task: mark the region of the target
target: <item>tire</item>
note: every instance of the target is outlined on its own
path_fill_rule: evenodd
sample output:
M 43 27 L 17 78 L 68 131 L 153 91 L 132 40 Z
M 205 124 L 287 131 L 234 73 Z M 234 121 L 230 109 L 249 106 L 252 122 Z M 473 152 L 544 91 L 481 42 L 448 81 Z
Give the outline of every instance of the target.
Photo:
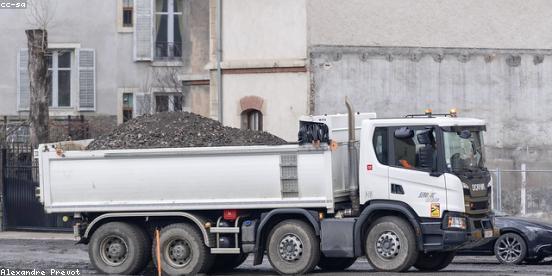
M 456 252 L 436 252 L 424 253 L 420 252 L 414 266 L 416 268 L 420 271 L 426 271 L 428 272 L 441 270 L 448 266 L 453 260 Z
M 118 222 L 109 222 L 99 227 L 93 234 L 89 243 L 89 257 L 94 268 L 103 274 L 137 274 L 143 270 L 148 263 L 151 257 L 149 253 L 151 242 L 147 234 L 139 227 L 130 223 Z
M 526 256 L 527 252 L 527 246 L 525 241 L 520 235 L 513 233 L 505 233 L 500 236 L 495 243 L 494 248 L 494 252 L 496 257 L 501 263 L 506 264 L 518 264 L 522 263 Z
M 544 260 L 545 257 L 543 256 L 536 256 L 538 257 L 527 258 L 526 257 L 524 261 L 528 264 L 531 265 L 535 265 L 539 263 L 543 260 Z
M 387 272 L 401 272 L 406 271 L 417 261 L 418 254 L 414 232 L 411 226 L 408 222 L 401 218 L 393 216 L 387 216 L 378 219 L 372 224 L 368 231 L 365 241 L 365 250 L 367 259 L 371 266 L 378 271 Z
M 213 263 L 213 255 L 210 254 L 209 249 L 204 243 L 201 233 L 197 230 L 195 226 L 185 223 L 178 223 L 169 225 L 161 230 L 159 239 L 160 247 L 160 252 L 161 268 L 165 275 L 193 275 L 208 271 Z M 154 238 L 152 249 L 153 260 L 155 267 L 158 267 L 157 255 L 156 248 L 157 244 Z
M 286 275 L 306 274 L 313 270 L 318 263 L 320 256 L 319 240 L 314 231 L 311 225 L 299 220 L 284 220 L 275 226 L 271 231 L 268 237 L 267 246 L 267 252 L 268 258 L 272 266 L 279 274 Z
M 223 272 L 230 271 L 238 267 L 243 263 L 244 263 L 247 258 L 249 254 L 245 254 L 241 253 L 243 254 L 236 254 L 228 255 L 224 254 L 216 255 L 214 257 L 214 263 L 209 271 L 210 272 Z
M 345 257 L 335 258 L 329 258 L 322 255 L 321 255 L 318 263 L 318 267 L 323 270 L 326 271 L 341 271 L 345 270 L 351 266 L 355 263 L 357 259 L 356 257 L 350 258 Z

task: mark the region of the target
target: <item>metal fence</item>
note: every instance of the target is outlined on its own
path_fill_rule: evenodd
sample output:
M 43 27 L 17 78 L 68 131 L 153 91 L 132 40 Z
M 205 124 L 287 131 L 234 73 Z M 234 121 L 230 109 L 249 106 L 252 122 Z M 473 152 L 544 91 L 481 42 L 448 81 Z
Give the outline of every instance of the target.
M 2 166 L 3 176 L 0 181 L 3 181 L 3 224 L 5 229 L 12 230 L 32 229 L 33 230 L 47 230 L 70 231 L 70 225 L 63 222 L 61 215 L 46 214 L 42 205 L 35 196 L 35 190 L 39 184 L 37 160 L 33 159 L 33 149 L 29 144 L 17 143 L 5 145 L 4 149 L 0 149 L 0 158 L 2 158 Z
M 548 220 L 552 220 L 552 170 L 544 169 L 528 169 L 525 164 L 522 164 L 519 170 L 499 169 L 491 170 L 493 180 L 492 195 L 492 205 L 494 210 L 508 214 L 540 218 Z

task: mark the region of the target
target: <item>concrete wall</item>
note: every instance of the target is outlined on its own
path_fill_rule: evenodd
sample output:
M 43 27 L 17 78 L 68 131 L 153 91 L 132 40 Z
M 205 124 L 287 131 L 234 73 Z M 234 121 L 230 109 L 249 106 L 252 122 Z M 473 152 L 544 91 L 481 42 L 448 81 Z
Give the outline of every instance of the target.
M 453 0 L 420 0 L 414 1 L 392 0 L 349 0 L 345 1 L 323 0 L 309 0 L 308 5 L 309 37 L 309 45 L 386 46 L 438 47 L 513 48 L 535 49 L 552 47 L 552 34 L 549 30 L 552 23 L 552 2 L 547 0 L 490 0 L 486 1 L 470 0 L 459 1 Z
M 552 52 L 548 51 L 439 49 L 347 47 L 321 47 L 311 49 L 314 56 L 312 65 L 315 94 L 315 113 L 344 112 L 343 96 L 349 96 L 358 110 L 377 112 L 379 116 L 402 116 L 409 113 L 421 113 L 426 108 L 431 108 L 436 112 L 445 112 L 450 108 L 458 108 L 461 116 L 482 118 L 488 122 L 488 130 L 485 135 L 488 157 L 491 162 L 497 162 L 501 159 L 512 160 L 512 167 L 519 167 L 520 162 L 525 162 L 530 167 L 550 158 L 552 142 L 552 113 L 548 112 L 552 101 L 552 96 L 549 92 L 552 88 Z

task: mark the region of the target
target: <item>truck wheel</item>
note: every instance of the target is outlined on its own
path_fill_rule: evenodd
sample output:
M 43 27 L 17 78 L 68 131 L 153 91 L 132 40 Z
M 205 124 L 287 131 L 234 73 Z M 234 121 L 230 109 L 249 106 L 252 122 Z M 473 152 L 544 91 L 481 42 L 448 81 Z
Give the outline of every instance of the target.
M 318 263 L 320 256 L 319 241 L 314 231 L 311 226 L 304 222 L 299 220 L 285 220 L 276 225 L 271 231 L 268 237 L 267 248 L 268 258 L 273 268 L 279 273 L 283 275 L 288 275 L 305 274 L 313 270 Z
M 496 258 L 503 264 L 520 264 L 525 258 L 527 252 L 527 248 L 526 244 L 524 240 L 520 235 L 513 233 L 505 233 L 499 237 L 495 243 L 494 250 Z
M 410 224 L 401 218 L 393 216 L 386 216 L 375 221 L 370 228 L 367 235 L 365 245 L 365 250 L 368 261 L 372 267 L 379 271 L 390 272 L 400 272 L 407 271 L 417 260 L 418 254 L 414 232 Z
M 159 239 L 160 247 L 160 252 L 161 268 L 164 273 L 168 275 L 194 275 L 208 270 L 213 262 L 213 257 L 209 252 L 209 248 L 204 243 L 202 236 L 194 226 L 186 223 L 170 224 L 161 230 Z M 158 267 L 156 248 L 157 246 L 155 238 L 154 240 L 152 250 L 154 265 Z
M 210 270 L 210 272 L 221 272 L 230 271 L 235 268 L 236 268 L 245 262 L 249 254 L 245 254 L 243 253 L 241 254 L 236 254 L 228 255 L 224 254 L 214 255 L 214 263 Z
M 133 224 L 120 222 L 109 222 L 99 227 L 92 236 L 89 245 L 89 255 L 92 265 L 99 271 L 104 274 L 136 274 L 142 271 L 149 261 L 150 257 L 149 253 L 149 249 L 151 242 L 145 231 Z
M 345 270 L 355 263 L 357 258 L 356 257 L 350 258 L 345 257 L 333 258 L 329 258 L 322 255 L 321 256 L 318 265 L 319 268 L 325 271 L 341 271 Z
M 431 252 L 429 253 L 419 253 L 418 258 L 415 263 L 414 267 L 421 271 L 438 271 L 445 268 L 451 263 L 455 256 L 455 252 Z

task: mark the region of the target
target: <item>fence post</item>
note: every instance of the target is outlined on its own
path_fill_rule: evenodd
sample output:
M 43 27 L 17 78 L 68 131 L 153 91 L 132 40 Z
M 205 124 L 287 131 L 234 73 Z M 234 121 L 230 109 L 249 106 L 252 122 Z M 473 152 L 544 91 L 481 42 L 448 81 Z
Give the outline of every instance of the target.
M 6 222 L 4 214 L 5 207 L 4 200 L 4 195 L 3 197 L 4 191 L 5 168 L 6 162 L 6 154 L 7 150 L 2 146 L 0 146 L 0 232 L 5 230 L 5 222 Z
M 502 211 L 501 198 L 501 173 L 500 168 L 497 168 L 497 190 L 496 188 L 497 194 L 496 207 L 498 211 Z
M 526 165 L 527 164 L 523 163 L 521 165 L 521 190 L 520 201 L 521 199 L 520 206 L 520 211 L 522 215 L 525 215 L 526 213 L 526 186 L 527 182 L 526 175 Z

